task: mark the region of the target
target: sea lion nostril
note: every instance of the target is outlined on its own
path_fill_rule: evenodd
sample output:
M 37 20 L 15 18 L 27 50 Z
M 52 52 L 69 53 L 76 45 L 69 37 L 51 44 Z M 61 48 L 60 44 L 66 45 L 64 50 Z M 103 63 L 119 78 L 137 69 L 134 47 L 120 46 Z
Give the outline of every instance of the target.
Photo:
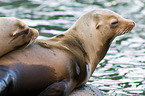
M 27 35 L 29 33 L 30 29 L 29 28 L 24 31 Z

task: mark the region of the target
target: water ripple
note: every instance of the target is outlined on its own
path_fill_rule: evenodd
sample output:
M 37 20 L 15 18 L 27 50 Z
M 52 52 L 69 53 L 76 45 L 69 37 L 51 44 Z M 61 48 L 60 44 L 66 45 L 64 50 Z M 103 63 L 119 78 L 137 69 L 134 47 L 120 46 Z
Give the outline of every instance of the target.
M 110 9 L 122 15 L 123 17 L 134 20 L 136 22 L 136 26 L 133 31 L 125 35 L 117 37 L 113 42 L 105 58 L 101 62 L 96 69 L 93 75 L 90 79 L 88 83 L 94 85 L 104 92 L 105 95 L 116 96 L 136 95 L 135 96 L 145 95 L 145 59 L 144 61 L 145 55 L 145 18 L 144 20 L 145 14 L 145 9 L 144 11 L 145 4 L 145 0 L 0 0 L 0 16 L 17 17 L 30 26 L 35 28 L 39 30 L 40 34 L 39 38 L 48 38 L 61 33 L 65 31 L 72 26 L 75 21 L 83 14 L 91 10 L 101 8 L 105 8 Z

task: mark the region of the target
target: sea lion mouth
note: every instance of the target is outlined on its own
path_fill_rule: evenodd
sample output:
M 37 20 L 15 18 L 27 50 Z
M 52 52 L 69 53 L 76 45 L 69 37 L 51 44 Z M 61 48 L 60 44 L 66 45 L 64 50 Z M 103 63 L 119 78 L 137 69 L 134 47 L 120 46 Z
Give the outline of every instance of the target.
M 17 38 L 23 35 L 27 35 L 30 31 L 30 29 L 28 28 L 20 32 L 13 34 L 13 40 L 12 38 L 11 42 Z
M 123 28 L 120 28 L 116 35 L 117 36 L 118 36 L 128 33 L 134 28 L 135 24 L 133 25 L 129 25 Z

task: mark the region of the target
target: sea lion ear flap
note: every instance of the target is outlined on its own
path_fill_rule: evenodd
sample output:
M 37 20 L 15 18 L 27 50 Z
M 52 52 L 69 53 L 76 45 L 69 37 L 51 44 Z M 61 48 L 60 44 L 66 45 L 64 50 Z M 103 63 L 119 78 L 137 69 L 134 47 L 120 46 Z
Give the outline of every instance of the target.
M 96 29 L 99 29 L 100 25 L 98 24 L 96 27 Z
M 95 20 L 94 20 L 96 23 L 96 28 L 97 30 L 100 26 L 100 21 L 99 23 L 100 19 L 100 16 L 102 15 L 98 14 L 94 14 L 95 19 L 94 17 Z

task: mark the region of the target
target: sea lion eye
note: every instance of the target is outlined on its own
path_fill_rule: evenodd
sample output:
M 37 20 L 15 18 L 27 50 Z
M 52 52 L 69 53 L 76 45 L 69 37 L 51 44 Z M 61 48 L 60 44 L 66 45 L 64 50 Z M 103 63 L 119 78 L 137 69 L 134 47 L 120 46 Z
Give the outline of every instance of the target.
M 118 21 L 114 22 L 110 24 L 114 25 L 118 24 Z

